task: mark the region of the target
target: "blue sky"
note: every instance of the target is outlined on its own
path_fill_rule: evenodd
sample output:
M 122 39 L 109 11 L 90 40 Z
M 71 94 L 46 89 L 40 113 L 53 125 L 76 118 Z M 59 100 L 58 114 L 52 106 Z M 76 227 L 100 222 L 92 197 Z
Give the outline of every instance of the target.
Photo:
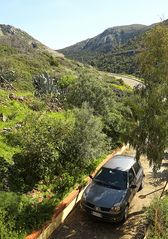
M 82 40 L 93 37 L 103 31 L 107 28 L 120 25 L 126 25 L 135 23 L 139 23 L 147 25 L 160 21 L 160 19 L 168 19 L 168 0 L 0 0 L 0 24 L 9 24 L 22 29 L 51 48 L 58 49 L 68 46 Z

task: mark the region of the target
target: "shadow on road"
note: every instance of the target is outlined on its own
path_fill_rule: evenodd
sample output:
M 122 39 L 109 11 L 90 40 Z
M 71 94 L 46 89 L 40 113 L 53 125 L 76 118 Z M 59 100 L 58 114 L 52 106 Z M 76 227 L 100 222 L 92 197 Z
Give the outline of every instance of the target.
M 72 211 L 62 227 L 56 232 L 52 236 L 50 239 L 57 239 L 55 238 L 64 239 L 70 238 L 73 239 L 85 239 L 89 238 L 98 239 L 117 239 L 121 238 L 126 234 L 128 235 L 132 233 L 132 230 L 134 230 L 137 223 L 137 217 L 138 217 L 144 213 L 144 210 L 138 211 L 139 212 L 134 212 L 129 214 L 129 220 L 123 224 L 116 224 L 107 222 L 103 222 L 87 215 L 86 213 L 82 211 L 79 205 L 78 205 L 74 211 Z
M 163 171 L 159 171 L 155 173 L 151 172 L 150 177 L 151 178 L 155 179 L 153 181 L 151 180 L 150 184 L 154 186 L 157 186 L 162 185 L 160 184 L 166 181 L 168 181 L 168 169 L 164 169 Z
M 162 183 L 168 181 L 168 164 L 167 160 L 168 158 L 166 158 L 166 161 L 164 158 L 163 164 L 162 162 L 161 169 L 159 171 L 155 172 L 150 172 L 149 177 L 150 182 L 149 183 L 154 186 L 160 186 L 161 184 Z

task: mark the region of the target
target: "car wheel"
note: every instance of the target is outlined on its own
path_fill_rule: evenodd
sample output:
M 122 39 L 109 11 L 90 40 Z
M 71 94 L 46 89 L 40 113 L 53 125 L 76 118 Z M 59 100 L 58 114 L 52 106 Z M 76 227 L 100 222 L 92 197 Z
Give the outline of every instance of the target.
M 129 206 L 127 205 L 124 211 L 122 222 L 125 222 L 127 220 L 128 216 Z
M 144 185 L 144 180 L 142 180 L 141 184 L 138 190 L 139 191 L 143 189 Z

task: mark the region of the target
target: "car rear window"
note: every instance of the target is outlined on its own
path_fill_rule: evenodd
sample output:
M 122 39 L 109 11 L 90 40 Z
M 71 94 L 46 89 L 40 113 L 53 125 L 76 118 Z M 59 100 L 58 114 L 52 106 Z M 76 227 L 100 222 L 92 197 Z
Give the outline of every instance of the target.
M 95 182 L 103 184 L 105 186 L 117 189 L 121 189 L 122 190 L 127 188 L 127 173 L 123 171 L 115 169 L 104 168 L 104 167 L 100 169 L 94 178 L 94 180 Z

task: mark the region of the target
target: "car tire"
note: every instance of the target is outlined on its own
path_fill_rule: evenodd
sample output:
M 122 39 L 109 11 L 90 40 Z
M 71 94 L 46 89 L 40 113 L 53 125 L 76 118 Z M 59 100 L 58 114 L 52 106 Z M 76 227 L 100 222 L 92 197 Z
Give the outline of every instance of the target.
M 128 218 L 128 216 L 129 206 L 127 205 L 124 211 L 122 222 L 123 224 Z

